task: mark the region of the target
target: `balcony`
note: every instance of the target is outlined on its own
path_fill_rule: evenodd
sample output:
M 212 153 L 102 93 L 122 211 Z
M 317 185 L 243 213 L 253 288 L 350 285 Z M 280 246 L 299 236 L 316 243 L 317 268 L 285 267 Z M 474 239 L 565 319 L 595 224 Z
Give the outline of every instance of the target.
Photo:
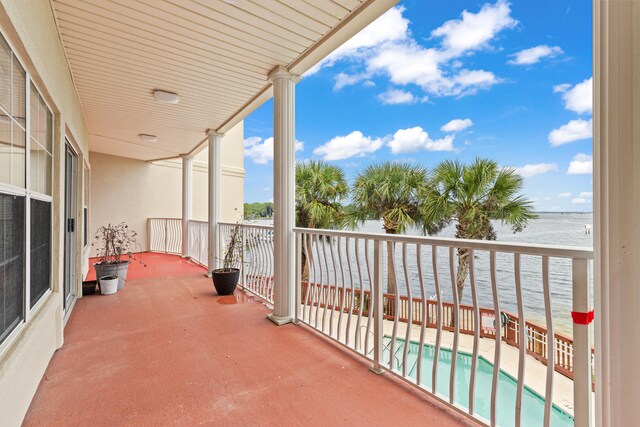
M 24 421 L 25 426 L 60 424 L 75 425 L 129 425 L 160 425 L 170 420 L 172 424 L 253 425 L 278 425 L 285 419 L 309 425 L 378 425 L 382 422 L 405 425 L 432 424 L 443 426 L 466 425 L 459 416 L 443 409 L 424 395 L 399 383 L 395 378 L 371 374 L 362 360 L 355 358 L 319 335 L 294 325 L 276 329 L 265 317 L 269 311 L 261 301 L 240 291 L 229 297 L 216 296 L 210 279 L 204 277 L 205 269 L 175 255 L 146 253 L 141 256 L 147 267 L 134 263 L 124 290 L 112 296 L 89 296 L 79 300 L 66 329 L 65 344 L 53 357 Z
M 510 425 L 520 418 L 525 425 L 534 425 L 543 420 L 554 425 L 568 426 L 590 417 L 594 366 L 589 326 L 571 322 L 570 312 L 553 308 L 550 283 L 557 289 L 572 290 L 573 311 L 580 312 L 590 305 L 590 267 L 593 254 L 590 249 L 567 247 L 412 237 L 311 229 L 294 229 L 296 240 L 295 318 L 297 323 L 317 332 L 371 364 L 373 371 L 394 376 L 471 419 L 484 424 Z M 273 279 L 275 255 L 273 227 L 267 225 L 243 224 L 239 229 L 243 240 L 241 288 L 270 305 L 274 303 L 278 289 Z M 180 219 L 154 218 L 149 220 L 149 247 L 159 252 L 178 253 L 182 246 Z M 208 223 L 189 220 L 187 237 L 188 255 L 195 263 L 206 264 Z M 470 250 L 470 275 L 466 282 L 469 304 L 458 303 L 454 267 L 457 249 Z M 218 223 L 219 249 L 225 249 L 234 230 L 234 223 Z M 526 299 L 522 296 L 537 286 L 541 289 Z M 395 284 L 396 291 L 389 291 L 390 282 Z

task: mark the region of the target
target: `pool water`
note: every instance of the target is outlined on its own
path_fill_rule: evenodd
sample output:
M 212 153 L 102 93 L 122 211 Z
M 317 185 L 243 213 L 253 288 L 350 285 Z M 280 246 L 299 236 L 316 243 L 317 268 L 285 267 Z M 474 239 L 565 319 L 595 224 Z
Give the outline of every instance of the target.
M 498 426 L 515 426 L 515 407 L 517 388 L 517 380 L 500 369 L 499 373 L 496 414 Z M 491 396 L 493 369 L 493 365 L 480 356 L 477 363 L 474 402 L 474 409 L 475 413 L 486 420 L 490 420 Z M 469 404 L 469 387 L 472 359 L 472 355 L 464 352 L 458 352 L 456 366 L 454 401 L 466 409 Z M 525 386 L 523 391 L 522 410 L 522 427 L 542 426 L 544 417 L 544 398 L 529 388 Z M 437 394 L 444 396 L 448 401 L 451 363 L 452 354 L 451 350 L 440 348 L 437 375 Z M 421 384 L 430 390 L 432 382 L 432 369 L 435 350 L 434 346 L 425 344 L 423 348 L 421 371 Z M 417 366 L 419 343 L 411 341 L 409 347 L 407 359 L 408 364 L 407 375 L 415 381 L 417 374 Z M 573 426 L 574 422 L 572 417 L 554 405 L 552 405 L 551 425 L 555 427 Z M 402 372 L 402 361 L 405 342 L 401 339 L 396 339 L 394 347 L 394 369 Z M 389 363 L 391 337 L 384 336 L 384 363 Z

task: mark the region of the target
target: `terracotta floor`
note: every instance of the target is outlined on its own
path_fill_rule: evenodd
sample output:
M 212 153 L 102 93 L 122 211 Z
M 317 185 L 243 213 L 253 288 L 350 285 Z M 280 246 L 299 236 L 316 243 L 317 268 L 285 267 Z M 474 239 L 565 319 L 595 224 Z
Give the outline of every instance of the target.
M 241 293 L 228 297 L 216 297 L 211 281 L 203 276 L 204 269 L 174 256 L 145 254 L 146 268 L 133 266 L 125 289 L 112 296 L 88 296 L 78 301 L 65 330 L 65 344 L 53 357 L 25 418 L 25 426 L 108 426 L 213 425 L 220 426 L 291 425 L 436 426 L 440 427 L 464 425 L 460 419 L 431 403 L 428 398 L 387 375 L 378 376 L 370 372 L 366 363 L 301 326 L 289 325 L 278 327 L 266 319 L 267 308 Z

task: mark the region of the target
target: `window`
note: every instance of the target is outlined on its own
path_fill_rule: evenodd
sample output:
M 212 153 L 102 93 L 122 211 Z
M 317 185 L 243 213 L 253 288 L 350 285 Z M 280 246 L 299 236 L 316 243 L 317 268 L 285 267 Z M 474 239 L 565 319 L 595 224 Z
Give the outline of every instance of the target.
M 25 266 L 24 254 L 25 250 L 25 198 L 20 196 L 0 194 L 0 343 L 21 322 L 23 313 L 23 294 Z
M 30 223 L 31 227 L 30 242 L 30 308 L 34 306 L 50 287 L 51 267 L 51 203 L 35 199 L 31 199 L 31 214 Z
M 24 320 L 28 318 L 29 312 L 50 288 L 51 274 L 52 171 L 53 135 L 53 115 L 5 39 L 0 34 L 0 344 Z M 31 279 L 26 282 L 27 270 Z

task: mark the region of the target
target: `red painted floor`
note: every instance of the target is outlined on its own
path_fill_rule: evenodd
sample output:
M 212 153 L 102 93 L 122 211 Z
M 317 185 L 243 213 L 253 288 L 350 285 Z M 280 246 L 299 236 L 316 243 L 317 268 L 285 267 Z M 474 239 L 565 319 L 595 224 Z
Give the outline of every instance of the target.
M 127 277 L 128 280 L 137 279 L 145 279 L 172 276 L 178 276 L 191 273 L 195 271 L 200 271 L 205 272 L 205 269 L 189 260 L 178 256 L 159 253 L 148 252 L 136 253 L 130 261 Z M 93 265 L 99 260 L 97 258 L 89 258 L 89 271 L 86 276 L 85 280 L 96 280 L 96 275 Z M 129 259 L 125 256 L 124 259 Z
M 209 425 L 222 426 L 289 425 L 322 426 L 338 425 L 389 426 L 431 425 L 440 427 L 464 425 L 460 419 L 432 404 L 428 397 L 386 375 L 378 376 L 370 372 L 366 363 L 301 326 L 289 325 L 278 327 L 266 319 L 267 308 L 241 293 L 226 298 L 215 295 L 211 281 L 203 276 L 204 269 L 174 256 L 148 254 L 146 271 L 133 267 L 125 288 L 112 296 L 92 295 L 78 300 L 65 330 L 65 345 L 53 356 L 24 422 L 24 426 L 112 426 Z

